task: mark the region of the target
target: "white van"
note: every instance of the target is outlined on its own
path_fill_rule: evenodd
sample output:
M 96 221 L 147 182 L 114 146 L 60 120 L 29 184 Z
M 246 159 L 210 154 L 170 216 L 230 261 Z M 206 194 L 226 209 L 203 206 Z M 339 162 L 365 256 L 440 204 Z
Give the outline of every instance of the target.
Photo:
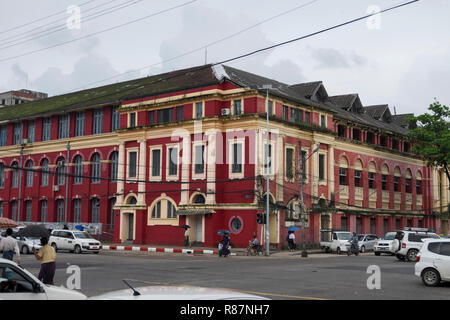
M 49 239 L 49 244 L 56 250 L 67 250 L 79 254 L 83 252 L 93 252 L 98 254 L 101 247 L 101 243 L 97 240 L 93 238 L 87 232 L 76 230 L 53 230 Z
M 320 241 L 321 248 L 325 250 L 325 252 L 335 252 L 339 254 L 342 252 L 346 252 L 348 248 L 346 245 L 351 238 L 353 233 L 346 231 L 342 231 L 327 229 L 320 230 L 322 239 L 324 240 Z

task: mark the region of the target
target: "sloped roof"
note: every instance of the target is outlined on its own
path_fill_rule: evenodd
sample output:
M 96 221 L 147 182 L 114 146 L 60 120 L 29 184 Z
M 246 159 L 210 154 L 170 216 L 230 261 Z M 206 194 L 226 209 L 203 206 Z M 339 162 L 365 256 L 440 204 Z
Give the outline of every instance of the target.
M 309 98 L 311 98 L 319 89 L 322 84 L 322 81 L 314 81 L 316 82 L 311 82 L 295 84 L 296 85 L 290 85 L 289 88 L 294 90 L 304 97 Z
M 392 122 L 396 123 L 395 124 L 404 128 L 409 128 L 411 124 L 410 125 L 410 121 L 408 121 L 408 117 L 413 116 L 415 115 L 413 113 L 409 113 L 407 114 L 392 115 Z
M 325 102 L 315 101 L 308 98 L 322 88 L 326 94 L 322 82 L 318 81 L 302 84 L 290 85 L 225 65 L 220 66 L 204 65 L 113 84 L 52 97 L 23 104 L 0 108 L 0 121 L 11 120 L 42 116 L 51 114 L 68 112 L 79 109 L 102 105 L 120 104 L 121 101 L 134 99 L 217 84 L 227 80 L 241 87 L 257 89 L 265 93 L 264 85 L 271 85 L 270 94 L 291 101 L 323 110 L 333 114 L 335 118 L 349 121 L 406 135 L 407 129 L 400 126 L 395 122 L 387 123 L 377 120 L 368 114 L 348 111 L 356 104 L 357 108 L 363 107 L 357 94 L 353 94 L 330 97 Z
M 190 68 L 123 82 L 70 93 L 30 102 L 24 104 L 8 106 L 0 109 L 0 121 L 5 120 L 15 120 L 29 117 L 44 116 L 48 114 L 61 112 L 62 113 L 77 109 L 108 104 L 119 104 L 121 100 L 137 99 L 142 97 L 182 90 L 220 83 L 210 65 Z
M 365 106 L 364 109 L 368 115 L 369 114 L 372 117 L 378 120 L 380 120 L 388 107 L 387 103 L 382 105 L 379 105 Z

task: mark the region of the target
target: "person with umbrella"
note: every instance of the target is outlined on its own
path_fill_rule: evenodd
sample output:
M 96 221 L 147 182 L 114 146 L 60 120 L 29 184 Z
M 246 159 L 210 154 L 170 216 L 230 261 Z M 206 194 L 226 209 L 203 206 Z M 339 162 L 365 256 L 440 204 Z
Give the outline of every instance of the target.
M 228 231 L 224 231 L 223 234 L 222 247 L 223 253 L 223 257 L 227 257 L 230 253 L 230 239 L 228 235 L 229 233 Z
M 55 250 L 52 246 L 48 245 L 48 237 L 41 237 L 41 247 L 37 253 L 36 250 L 33 246 L 32 251 L 36 259 L 41 262 L 41 266 L 38 278 L 41 281 L 45 284 L 53 285 L 54 283 L 53 281 L 56 268 L 56 254 Z
M 12 261 L 15 253 L 17 256 L 17 264 L 20 264 L 20 252 L 18 244 L 18 241 L 14 238 L 12 237 L 13 231 L 10 227 L 6 231 L 6 235 L 7 237 L 1 240 L 0 243 L 0 251 L 3 251 L 3 259 L 7 259 Z

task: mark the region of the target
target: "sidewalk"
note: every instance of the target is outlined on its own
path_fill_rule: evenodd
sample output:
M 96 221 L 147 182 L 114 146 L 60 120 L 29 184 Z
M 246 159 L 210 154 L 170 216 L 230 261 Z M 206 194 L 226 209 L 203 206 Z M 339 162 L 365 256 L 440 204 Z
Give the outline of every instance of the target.
M 193 247 L 189 248 L 178 246 L 152 245 L 142 245 L 134 244 L 130 245 L 118 244 L 109 244 L 107 245 L 102 245 L 102 250 L 121 251 L 148 252 L 166 253 L 195 254 L 218 255 L 219 253 L 217 248 L 199 247 Z M 301 257 L 301 250 L 297 250 L 293 252 L 286 250 L 270 250 L 270 257 L 283 257 L 294 256 Z M 231 248 L 231 256 L 247 256 L 247 248 Z M 308 255 L 313 255 L 322 254 L 324 250 L 316 249 L 307 250 Z

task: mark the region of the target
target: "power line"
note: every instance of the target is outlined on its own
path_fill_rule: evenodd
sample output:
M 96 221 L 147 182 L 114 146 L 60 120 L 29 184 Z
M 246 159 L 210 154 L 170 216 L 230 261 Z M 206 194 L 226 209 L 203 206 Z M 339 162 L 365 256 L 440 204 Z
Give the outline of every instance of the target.
M 0 50 L 3 50 L 41 38 L 67 29 L 67 26 L 63 25 L 64 26 L 55 26 L 47 30 L 41 31 L 30 35 L 26 35 L 23 37 L 16 38 L 16 36 L 13 36 L 14 39 L 6 42 L 0 41 L 4 43 L 0 48 Z M 115 6 L 99 11 L 87 16 L 84 16 L 82 22 L 85 23 L 90 21 L 104 16 L 111 13 L 124 9 L 133 5 L 135 5 L 145 0 L 131 0 L 124 3 L 119 4 Z M 117 0 L 113 0 L 109 2 L 116 1 Z M 26 40 L 19 41 L 23 39 Z
M 134 183 L 162 184 L 184 184 L 207 183 L 224 183 L 244 181 L 251 181 L 256 179 L 256 177 L 238 178 L 234 179 L 214 180 L 209 180 L 205 177 L 204 179 L 193 180 L 187 181 L 183 181 L 183 179 L 179 179 L 178 181 L 159 181 L 151 180 L 127 179 L 123 179 L 98 176 L 99 177 L 93 176 L 79 175 L 63 172 L 48 170 L 37 169 L 15 166 L 11 166 L 3 165 L 4 168 L 15 170 L 19 170 L 29 172 L 43 173 L 57 177 L 59 176 L 88 179 L 91 180 L 101 180 L 117 182 Z M 61 166 L 61 169 L 65 169 L 65 166 Z
M 14 56 L 6 58 L 0 59 L 0 62 L 3 62 L 15 59 L 21 57 L 44 51 L 53 48 L 61 46 L 78 41 L 84 39 L 100 34 L 114 30 L 140 21 L 168 12 L 188 5 L 199 0 L 192 0 L 182 4 L 150 14 L 140 18 L 132 20 L 122 24 L 118 25 L 105 29 L 80 37 L 43 48 L 38 49 L 27 52 Z
M 44 17 L 39 18 L 23 24 L 21 25 L 16 26 L 12 28 L 1 31 L 0 30 L 0 34 L 3 34 L 29 25 L 46 19 L 51 17 L 65 13 L 66 13 L 66 10 L 63 10 L 49 15 Z M 79 5 L 80 7 L 96 1 L 97 0 L 90 0 Z
M 171 58 L 165 60 L 130 71 L 125 72 L 117 74 L 113 76 L 89 83 L 79 87 L 73 89 L 70 91 L 75 91 L 86 87 L 95 84 L 116 78 L 127 74 L 132 73 L 146 69 L 152 68 L 152 67 L 178 59 L 196 52 L 200 51 L 224 41 L 230 39 L 267 22 L 275 19 L 312 4 L 321 0 L 314 0 L 296 7 L 290 9 L 274 16 L 268 18 L 257 23 L 247 27 L 237 32 L 233 33 L 218 40 L 213 41 L 195 49 L 186 52 Z
M 334 29 L 340 26 L 349 24 L 364 19 L 368 17 L 373 16 L 380 13 L 373 13 L 375 14 L 370 14 L 363 17 L 348 21 L 339 25 L 332 27 L 304 36 L 291 40 L 287 42 L 280 43 L 276 45 L 261 49 L 257 51 L 243 55 L 232 58 L 219 62 L 209 65 L 197 67 L 194 71 L 199 71 L 231 61 L 237 60 L 251 55 L 261 51 L 268 50 L 268 48 L 271 48 L 296 41 L 298 41 L 329 30 Z M 134 87 L 113 92 L 95 97 L 95 99 L 98 99 L 116 95 L 118 94 L 130 92 L 137 89 L 142 89 L 149 86 L 159 82 L 166 81 L 193 73 L 192 68 L 182 73 L 175 73 L 171 76 L 163 78 L 159 77 L 155 80 L 144 83 L 140 82 L 138 88 Z M 385 12 L 391 10 L 397 9 L 401 6 L 405 6 L 414 3 L 420 0 L 414 0 L 409 2 L 382 10 L 381 12 Z M 81 102 L 77 102 L 71 103 L 60 107 L 69 107 Z M 86 103 L 89 102 L 96 101 L 91 98 L 82 102 Z M 191 3 L 192 2 L 186 3 L 180 6 Z

